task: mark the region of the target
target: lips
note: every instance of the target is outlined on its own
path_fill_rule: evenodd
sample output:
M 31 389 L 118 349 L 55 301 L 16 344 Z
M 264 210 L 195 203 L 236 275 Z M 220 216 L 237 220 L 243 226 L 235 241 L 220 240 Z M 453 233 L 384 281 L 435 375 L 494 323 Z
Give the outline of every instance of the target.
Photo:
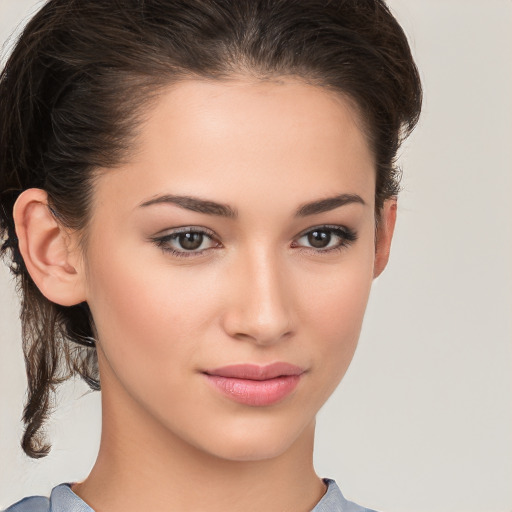
M 261 366 L 250 364 L 244 364 L 232 365 L 214 369 L 203 372 L 209 383 L 218 391 L 228 398 L 239 403 L 252 406 L 265 406 L 274 404 L 282 400 L 294 391 L 304 373 L 304 369 L 292 364 L 282 362 L 278 362 L 265 366 Z

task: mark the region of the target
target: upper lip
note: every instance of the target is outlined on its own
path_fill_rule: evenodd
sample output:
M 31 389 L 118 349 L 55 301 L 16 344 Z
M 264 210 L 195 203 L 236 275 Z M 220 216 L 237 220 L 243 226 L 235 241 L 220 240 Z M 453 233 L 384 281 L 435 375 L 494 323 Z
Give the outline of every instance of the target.
M 205 371 L 204 373 L 214 376 L 253 380 L 267 380 L 282 376 L 286 376 L 299 375 L 304 373 L 304 369 L 292 364 L 283 362 L 277 362 L 269 365 L 262 366 L 254 364 L 237 364 L 225 366 Z

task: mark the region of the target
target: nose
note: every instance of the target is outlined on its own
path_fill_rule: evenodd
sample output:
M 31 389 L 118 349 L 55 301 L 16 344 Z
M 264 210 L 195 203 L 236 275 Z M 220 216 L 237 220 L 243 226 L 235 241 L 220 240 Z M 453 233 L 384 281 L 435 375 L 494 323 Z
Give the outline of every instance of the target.
M 261 250 L 256 253 L 240 255 L 236 264 L 230 270 L 228 293 L 229 293 L 228 306 L 224 312 L 223 321 L 225 331 L 232 337 L 242 340 L 247 340 L 259 345 L 272 345 L 278 343 L 292 334 L 294 328 L 292 314 L 292 296 L 290 287 L 286 285 L 287 278 L 276 255 L 267 250 Z

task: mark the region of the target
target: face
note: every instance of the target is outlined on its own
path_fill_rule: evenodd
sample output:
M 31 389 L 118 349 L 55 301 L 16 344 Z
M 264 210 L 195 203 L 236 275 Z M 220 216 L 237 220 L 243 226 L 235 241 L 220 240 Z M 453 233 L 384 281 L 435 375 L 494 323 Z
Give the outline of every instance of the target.
M 313 427 L 316 413 L 341 380 L 354 354 L 374 273 L 375 251 L 374 191 L 375 183 L 374 161 L 355 113 L 347 101 L 320 88 L 293 81 L 257 83 L 241 79 L 228 82 L 185 81 L 168 89 L 159 99 L 139 131 L 132 158 L 118 170 L 106 170 L 96 182 L 85 257 L 86 295 L 96 324 L 102 387 L 106 396 L 116 395 L 111 408 L 155 424 L 163 435 L 213 455 L 232 460 L 259 460 L 279 455 Z

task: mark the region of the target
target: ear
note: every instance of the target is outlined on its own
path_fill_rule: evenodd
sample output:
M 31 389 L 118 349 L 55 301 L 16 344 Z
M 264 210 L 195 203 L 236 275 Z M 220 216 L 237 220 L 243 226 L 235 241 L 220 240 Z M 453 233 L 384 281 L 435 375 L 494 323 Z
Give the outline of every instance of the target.
M 33 188 L 22 192 L 15 203 L 13 212 L 16 232 L 20 251 L 27 269 L 34 282 L 44 296 L 52 302 L 65 306 L 75 305 L 85 300 L 84 285 L 82 275 L 77 269 L 79 260 L 79 251 L 70 234 L 55 218 L 48 205 L 48 196 L 44 190 Z
M 397 200 L 395 196 L 386 200 L 381 210 L 380 217 L 376 231 L 376 250 L 374 266 L 374 279 L 382 273 L 386 266 L 389 258 L 391 243 L 394 231 L 396 221 L 397 205 Z

